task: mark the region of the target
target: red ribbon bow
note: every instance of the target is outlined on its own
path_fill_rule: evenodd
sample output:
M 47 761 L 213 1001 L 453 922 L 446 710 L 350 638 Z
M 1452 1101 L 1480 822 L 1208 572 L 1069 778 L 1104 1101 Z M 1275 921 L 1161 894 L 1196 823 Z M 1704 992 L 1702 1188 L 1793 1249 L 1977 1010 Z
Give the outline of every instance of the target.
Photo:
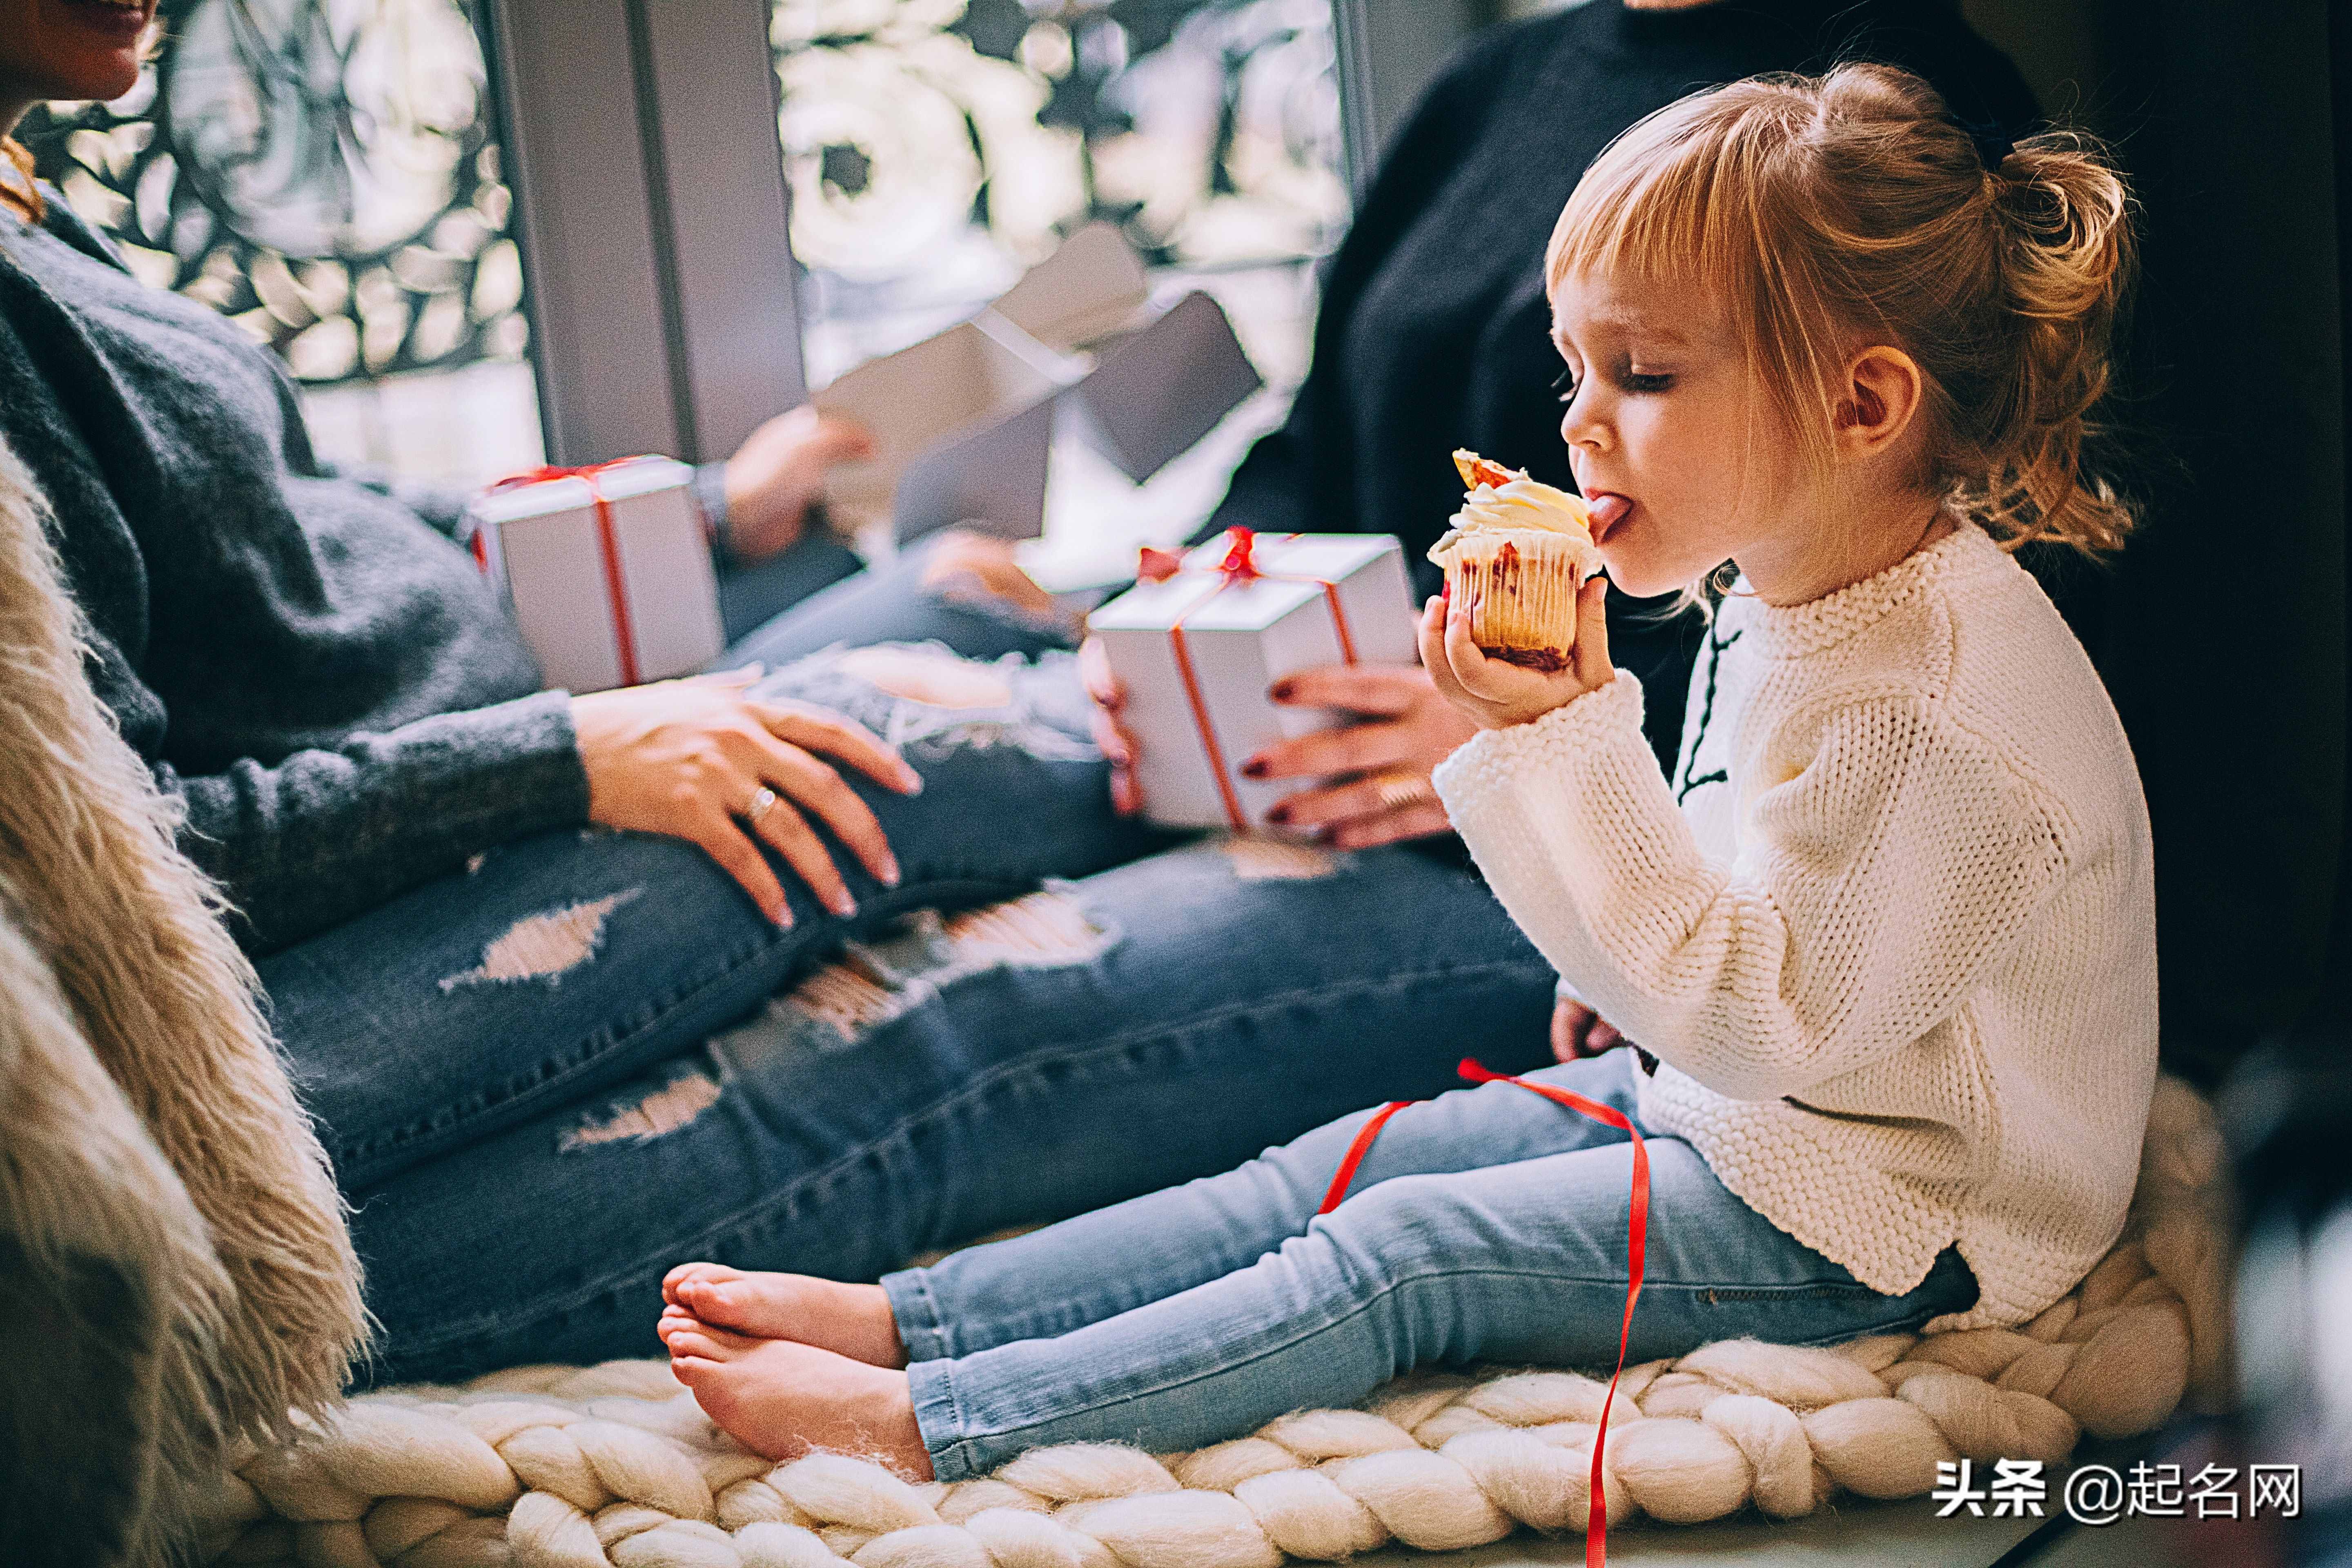
M 583 479 L 593 500 L 604 576 L 612 615 L 621 683 L 626 687 L 641 683 L 633 619 L 628 607 L 616 531 L 609 501 L 603 492 L 597 478 L 606 470 L 642 459 L 635 456 L 592 465 L 572 467 L 545 466 L 503 478 L 488 486 L 489 493 L 569 478 Z M 488 574 L 487 545 L 483 533 L 478 529 L 471 543 L 478 570 Z
M 1563 1089 L 1492 1071 L 1467 1057 L 1458 1065 L 1459 1075 L 1474 1083 L 1508 1082 L 1629 1133 L 1633 1152 L 1627 1247 L 1629 1278 L 1621 1328 L 1620 1350 L 1593 1442 L 1591 1468 L 1586 1558 L 1588 1568 L 1605 1568 L 1607 1514 L 1602 1464 L 1610 1414 L 1628 1349 L 1633 1310 L 1643 1286 L 1650 1192 L 1649 1164 L 1643 1135 L 1629 1118 L 1613 1108 Z M 1363 1159 L 1389 1120 L 1416 1101 L 1386 1103 L 1360 1130 L 1345 1154 L 1317 1215 L 1328 1215 L 1341 1205 Z
M 1179 674 L 1233 832 L 1246 832 L 1247 819 L 1242 809 L 1194 670 L 1183 630 L 1184 618 L 1231 586 L 1260 579 L 1312 583 L 1323 589 L 1344 663 L 1352 666 L 1358 662 L 1355 647 L 1335 582 L 1263 572 L 1255 559 L 1255 531 L 1238 527 L 1226 530 L 1227 551 L 1216 568 L 1218 582 L 1172 617 L 1168 633 Z M 1146 546 L 1139 552 L 1138 574 L 1141 581 L 1164 582 L 1182 572 L 1182 556 Z

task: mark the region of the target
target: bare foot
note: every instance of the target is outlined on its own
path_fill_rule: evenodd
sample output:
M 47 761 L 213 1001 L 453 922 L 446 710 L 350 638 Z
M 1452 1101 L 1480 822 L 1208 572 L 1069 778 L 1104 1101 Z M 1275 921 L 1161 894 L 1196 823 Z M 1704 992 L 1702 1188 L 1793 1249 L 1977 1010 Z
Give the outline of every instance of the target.
M 881 1367 L 902 1370 L 908 1359 L 885 1291 L 879 1286 L 849 1284 L 787 1273 L 745 1272 L 711 1263 L 690 1263 L 673 1268 L 664 1279 L 665 1302 L 706 1324 L 760 1338 L 790 1340 Z
M 661 1331 L 671 1355 L 671 1370 L 713 1422 L 746 1447 L 771 1458 L 790 1459 L 816 1448 L 866 1455 L 919 1481 L 929 1481 L 934 1473 L 914 1415 L 908 1376 L 794 1341 L 741 1336 L 684 1317 L 664 1318 Z

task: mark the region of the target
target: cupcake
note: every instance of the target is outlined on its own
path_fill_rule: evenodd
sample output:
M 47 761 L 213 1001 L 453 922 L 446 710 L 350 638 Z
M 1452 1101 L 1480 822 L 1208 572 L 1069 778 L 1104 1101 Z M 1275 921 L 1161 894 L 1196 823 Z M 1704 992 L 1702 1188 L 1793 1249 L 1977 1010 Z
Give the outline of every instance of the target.
M 1453 458 L 1469 493 L 1447 532 L 1430 552 L 1429 559 L 1444 568 L 1449 595 L 1469 618 L 1471 637 L 1486 656 L 1547 673 L 1564 669 L 1576 636 L 1579 589 L 1602 567 L 1582 500 L 1464 450 L 1456 450 Z

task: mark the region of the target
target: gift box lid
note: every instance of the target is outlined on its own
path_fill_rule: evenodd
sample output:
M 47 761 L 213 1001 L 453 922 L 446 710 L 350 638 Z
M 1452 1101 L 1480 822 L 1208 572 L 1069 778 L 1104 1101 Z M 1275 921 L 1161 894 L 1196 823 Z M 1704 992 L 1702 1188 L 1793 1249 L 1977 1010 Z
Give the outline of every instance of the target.
M 567 476 L 495 489 L 473 500 L 469 509 L 478 521 L 503 525 L 564 514 L 592 504 L 594 493 L 601 493 L 607 501 L 619 500 L 687 485 L 693 471 L 686 465 L 666 457 L 649 456 L 623 460 L 597 471 L 593 492 L 585 478 Z
M 1180 614 L 1186 631 L 1260 631 L 1304 605 L 1324 599 L 1326 584 L 1339 584 L 1367 565 L 1400 549 L 1389 535 L 1298 534 L 1255 536 L 1252 556 L 1259 574 L 1227 583 L 1212 595 L 1232 545 L 1223 535 L 1186 553 L 1180 573 L 1159 582 L 1142 582 L 1088 616 L 1088 626 L 1094 630 L 1165 630 Z

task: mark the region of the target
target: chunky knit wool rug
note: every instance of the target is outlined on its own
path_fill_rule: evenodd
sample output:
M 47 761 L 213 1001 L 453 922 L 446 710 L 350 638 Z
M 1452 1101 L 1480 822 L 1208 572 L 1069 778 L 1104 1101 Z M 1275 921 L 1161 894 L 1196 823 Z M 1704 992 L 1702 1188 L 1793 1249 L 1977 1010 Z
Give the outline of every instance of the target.
M 340 1568 L 832 1568 L 845 1559 L 863 1568 L 1274 1568 L 1290 1559 L 1331 1562 L 1391 1543 L 1448 1551 L 1496 1541 L 1518 1529 L 1582 1533 L 1591 1517 L 1589 1469 L 1605 1384 L 1573 1371 L 1503 1371 L 1402 1379 L 1357 1409 L 1296 1412 L 1247 1436 L 1193 1452 L 1156 1456 L 1107 1444 L 1040 1447 L 979 1481 L 914 1485 L 856 1456 L 821 1453 L 780 1465 L 739 1448 L 709 1425 L 659 1361 L 511 1370 L 460 1387 L 412 1387 L 358 1398 L 289 1447 L 252 1454 L 221 1485 L 205 1516 L 207 1561 Z M 1826 1350 L 1729 1341 L 1625 1371 L 1603 1455 L 1607 1521 L 1698 1522 L 1749 1508 L 1780 1519 L 1807 1514 L 1840 1490 L 1888 1500 L 1930 1491 L 1939 1461 L 2066 1458 L 2083 1434 L 2114 1439 L 2154 1429 L 2184 1401 L 2214 1409 L 2224 1399 L 2226 1235 L 2221 1147 L 2209 1105 L 2169 1078 L 2158 1083 L 2133 1213 L 2121 1241 L 2073 1293 L 2020 1329 L 1874 1336 Z

